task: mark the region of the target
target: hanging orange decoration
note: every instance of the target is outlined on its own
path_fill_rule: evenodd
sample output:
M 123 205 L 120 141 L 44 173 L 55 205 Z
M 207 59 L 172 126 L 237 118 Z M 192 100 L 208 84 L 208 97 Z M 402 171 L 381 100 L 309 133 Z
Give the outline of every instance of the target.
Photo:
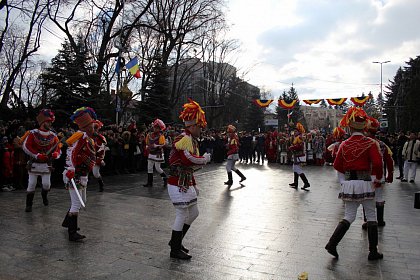
M 315 104 L 319 104 L 317 103 L 321 102 L 322 99 L 312 99 L 308 100 L 304 100 L 302 101 L 309 105 Z
M 278 101 L 278 105 L 283 108 L 286 109 L 293 109 L 293 108 L 298 101 L 297 99 L 292 100 L 290 103 L 289 103 L 282 99 L 279 99 Z
M 355 104 L 353 105 L 360 106 L 364 106 L 367 101 L 372 97 L 368 95 L 369 96 L 363 97 L 352 97 L 350 100 Z
M 347 99 L 348 98 L 337 98 L 333 99 L 326 99 L 328 103 L 328 104 L 333 106 L 338 105 L 338 106 L 343 104 Z
M 253 103 L 262 108 L 268 107 L 273 101 L 274 100 L 267 100 L 255 99 L 254 98 Z

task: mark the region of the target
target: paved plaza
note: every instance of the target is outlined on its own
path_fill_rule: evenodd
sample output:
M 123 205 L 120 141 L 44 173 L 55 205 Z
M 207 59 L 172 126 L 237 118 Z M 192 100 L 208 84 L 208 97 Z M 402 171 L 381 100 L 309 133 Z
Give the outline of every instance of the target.
M 233 173 L 235 184 L 229 189 L 223 183 L 227 178 L 224 164 L 211 164 L 196 172 L 196 178 L 200 189 L 199 202 L 200 214 L 183 241 L 193 258 L 188 261 L 170 259 L 168 243 L 175 214 L 166 189 L 162 187 L 161 178 L 155 174 L 153 188 L 143 188 L 147 175 L 143 173 L 104 177 L 106 189 L 103 193 L 98 192 L 96 181 L 92 177 L 88 192 L 87 208 L 81 211 L 79 219 L 80 233 L 88 236 L 82 243 L 68 242 L 67 230 L 60 225 L 71 203 L 68 194 L 61 184 L 55 184 L 50 194 L 50 205 L 46 207 L 42 205 L 41 192 L 37 189 L 32 213 L 25 213 L 25 191 L 0 192 L 0 279 L 72 279 L 297 279 L 300 273 L 307 272 L 311 279 L 420 279 L 420 210 L 414 209 L 414 193 L 420 190 L 420 183 L 402 183 L 398 180 L 386 186 L 385 227 L 379 229 L 379 249 L 384 255 L 384 260 L 369 262 L 367 232 L 362 230 L 362 213 L 360 208 L 356 219 L 337 248 L 341 258 L 336 260 L 323 248 L 343 215 L 344 205 L 337 197 L 339 189 L 334 169 L 330 166 L 305 168 L 311 185 L 310 191 L 294 190 L 288 186 L 293 176 L 291 167 L 265 163 L 261 165 L 241 164 L 237 165 L 248 179 L 240 186 L 238 176 Z

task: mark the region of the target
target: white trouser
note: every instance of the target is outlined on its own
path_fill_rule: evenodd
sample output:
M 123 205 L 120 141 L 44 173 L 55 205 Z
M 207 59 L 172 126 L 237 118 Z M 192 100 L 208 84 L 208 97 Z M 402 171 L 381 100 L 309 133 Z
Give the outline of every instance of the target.
M 153 173 L 153 167 L 155 167 L 156 171 L 160 174 L 162 174 L 164 172 L 161 167 L 161 162 L 157 162 L 153 160 L 148 159 L 148 173 Z
M 385 201 L 383 195 L 383 187 L 378 187 L 380 188 L 375 188 L 375 199 L 377 204 L 384 204 Z
M 235 171 L 238 169 L 235 166 L 235 164 L 236 160 L 232 159 L 227 159 L 226 169 L 228 173 L 233 171 Z
M 73 187 L 69 187 L 69 192 L 71 200 L 71 206 L 69 212 L 72 213 L 78 213 L 81 207 L 81 203 L 76 193 L 76 191 Z M 77 190 L 79 193 L 85 204 L 86 204 L 86 188 L 78 190 Z
M 303 169 L 300 163 L 298 164 L 293 164 L 293 172 L 295 172 L 299 175 L 303 173 L 304 173 L 303 170 Z
M 345 214 L 344 219 L 348 221 L 350 224 L 355 220 L 357 212 L 357 210 L 360 204 L 362 204 L 365 212 L 365 214 L 367 221 L 376 221 L 376 207 L 375 200 L 373 199 L 367 199 L 369 200 L 357 201 L 345 201 Z
M 405 160 L 404 165 L 404 179 L 409 180 L 415 180 L 416 175 L 417 163 L 415 162 L 410 162 L 407 160 Z M 410 179 L 408 178 L 409 174 L 409 171 L 411 171 L 411 175 Z
M 280 163 L 284 164 L 287 163 L 287 153 L 281 152 L 280 156 L 281 158 Z
M 29 175 L 28 182 L 27 192 L 34 192 L 36 187 L 37 181 L 38 176 L 41 176 L 42 180 L 42 188 L 45 190 L 50 190 L 51 182 L 50 184 L 50 179 L 51 173 L 38 173 L 28 172 Z
M 95 178 L 99 178 L 101 177 L 100 170 L 101 166 L 96 164 L 95 164 L 92 170 L 92 172 Z
M 182 231 L 184 224 L 191 225 L 193 221 L 197 218 L 199 214 L 199 210 L 198 209 L 197 204 L 195 204 L 188 207 L 182 208 L 175 208 L 176 212 L 176 215 L 174 223 L 172 229 L 175 231 Z

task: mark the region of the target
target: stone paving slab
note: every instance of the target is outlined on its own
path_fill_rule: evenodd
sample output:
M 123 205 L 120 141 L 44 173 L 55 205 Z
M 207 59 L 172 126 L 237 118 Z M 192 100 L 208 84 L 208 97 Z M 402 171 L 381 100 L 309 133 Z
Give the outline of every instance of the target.
M 420 260 L 420 210 L 413 209 L 414 193 L 420 190 L 420 185 L 397 181 L 387 186 L 385 193 L 386 202 L 385 213 L 386 226 L 379 230 L 379 248 L 384 254 L 384 260 L 373 262 L 367 260 L 367 232 L 361 229 L 362 219 L 361 208 L 357 218 L 338 247 L 340 259 L 336 261 L 325 251 L 324 247 L 338 222 L 343 216 L 343 202 L 337 199 L 339 187 L 333 167 L 306 167 L 307 176 L 312 185 L 309 192 L 289 188 L 288 184 L 292 179 L 291 167 L 267 163 L 263 165 L 237 165 L 248 179 L 241 186 L 238 182 L 239 178 L 233 173 L 235 184 L 229 189 L 222 183 L 227 179 L 224 165 L 210 164 L 195 174 L 200 189 L 199 204 L 200 215 L 194 223 L 184 241 L 193 257 L 189 262 L 170 259 L 168 242 L 174 217 L 174 210 L 160 177 L 155 176 L 154 188 L 141 187 L 146 179 L 146 173 L 104 177 L 106 188 L 104 193 L 97 192 L 96 181 L 92 179 L 88 188 L 87 208 L 81 212 L 79 220 L 80 232 L 88 237 L 81 243 L 68 242 L 67 231 L 60 226 L 70 202 L 67 192 L 59 185 L 54 186 L 50 194 L 50 204 L 47 208 L 43 206 L 39 189 L 36 194 L 32 213 L 24 213 L 25 191 L 0 192 L 0 279 L 243 279 L 297 279 L 298 274 L 304 271 L 309 272 L 309 279 L 420 279 L 418 264 Z

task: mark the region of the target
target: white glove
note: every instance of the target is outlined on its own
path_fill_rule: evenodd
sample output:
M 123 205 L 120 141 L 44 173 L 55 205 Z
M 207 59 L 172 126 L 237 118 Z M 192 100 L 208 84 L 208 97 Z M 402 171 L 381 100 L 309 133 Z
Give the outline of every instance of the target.
M 206 158 L 206 163 L 209 163 L 211 160 L 211 154 L 209 153 L 204 153 L 203 157 Z

